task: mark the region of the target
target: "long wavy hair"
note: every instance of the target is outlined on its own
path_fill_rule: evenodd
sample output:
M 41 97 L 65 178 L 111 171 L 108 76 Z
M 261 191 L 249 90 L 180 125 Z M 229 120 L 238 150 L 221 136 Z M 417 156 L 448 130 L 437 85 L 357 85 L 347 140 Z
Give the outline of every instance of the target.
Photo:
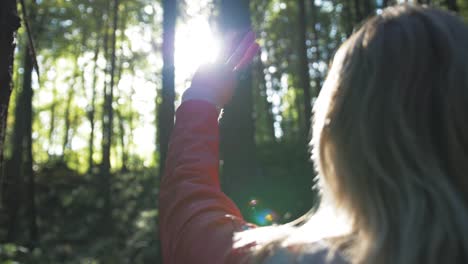
M 468 263 L 468 27 L 457 17 L 447 12 L 420 6 L 400 5 L 385 9 L 381 14 L 370 19 L 342 45 L 335 57 L 325 84 L 314 106 L 313 145 L 312 156 L 319 175 L 319 182 L 325 202 L 346 217 L 349 228 L 347 234 L 333 242 L 352 263 Z M 264 245 L 278 244 L 286 237 L 276 236 Z M 313 222 L 316 217 L 307 217 L 306 222 Z M 304 237 L 308 233 L 300 232 Z
M 341 48 L 337 54 L 330 73 L 315 107 L 315 118 L 313 142 L 313 157 L 325 189 L 329 192 L 335 206 L 343 210 L 350 220 L 353 234 L 347 252 L 354 263 L 468 263 L 468 27 L 458 18 L 446 12 L 425 7 L 403 5 L 388 8 L 381 14 L 367 21 Z

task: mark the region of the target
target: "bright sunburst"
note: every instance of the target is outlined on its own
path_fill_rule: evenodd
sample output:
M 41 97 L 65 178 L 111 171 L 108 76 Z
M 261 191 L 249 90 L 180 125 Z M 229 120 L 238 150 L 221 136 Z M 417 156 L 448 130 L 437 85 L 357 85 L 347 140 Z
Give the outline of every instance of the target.
M 199 66 L 205 63 L 213 62 L 217 58 L 220 48 L 219 42 L 215 37 L 210 27 L 207 16 L 197 16 L 187 20 L 184 24 L 179 24 L 176 32 L 175 47 L 175 60 L 176 82 L 176 89 L 178 93 L 183 92 L 187 87 L 193 74 Z

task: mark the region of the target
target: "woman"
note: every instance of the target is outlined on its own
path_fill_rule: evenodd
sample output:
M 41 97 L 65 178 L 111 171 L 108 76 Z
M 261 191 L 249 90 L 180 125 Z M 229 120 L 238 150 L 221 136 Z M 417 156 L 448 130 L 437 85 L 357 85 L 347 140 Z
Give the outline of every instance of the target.
M 247 36 L 242 45 L 223 67 L 200 70 L 194 78 L 192 86 L 184 95 L 183 102 L 177 111 L 176 122 L 171 141 L 166 173 L 162 180 L 160 201 L 161 219 L 160 229 L 165 263 L 468 263 L 468 28 L 461 20 L 443 11 L 422 7 L 405 5 L 387 8 L 382 14 L 367 21 L 338 51 L 324 86 L 314 107 L 313 150 L 312 156 L 319 174 L 323 200 L 319 213 L 313 216 L 306 216 L 302 226 L 286 225 L 277 227 L 255 228 L 245 222 L 236 207 L 220 190 L 218 176 L 218 109 L 228 102 L 234 88 L 234 72 L 248 63 L 258 48 L 252 35 Z M 326 228 L 319 219 L 331 209 L 348 226 L 336 232 L 319 233 Z

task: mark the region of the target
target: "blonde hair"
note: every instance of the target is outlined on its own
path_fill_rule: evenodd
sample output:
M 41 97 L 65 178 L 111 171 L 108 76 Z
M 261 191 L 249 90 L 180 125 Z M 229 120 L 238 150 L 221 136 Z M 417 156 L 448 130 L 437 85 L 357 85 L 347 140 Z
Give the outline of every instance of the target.
M 387 8 L 382 14 L 371 19 L 343 45 L 335 58 L 330 74 L 314 109 L 315 117 L 313 144 L 314 148 L 313 157 L 319 171 L 324 188 L 328 190 L 335 205 L 346 213 L 351 221 L 353 235 L 349 237 L 347 252 L 353 263 L 468 263 L 468 29 L 460 19 L 448 13 L 430 8 L 403 5 Z
M 341 239 L 333 240 L 334 245 L 353 263 L 468 263 L 468 29 L 460 19 L 446 12 L 424 7 L 401 5 L 385 9 L 380 15 L 370 19 L 339 49 L 320 95 L 314 106 L 313 149 L 312 156 L 318 171 L 324 199 L 329 203 L 349 221 L 349 232 Z M 290 238 L 291 225 L 286 225 L 260 249 L 258 254 L 264 256 L 266 251 L 282 247 L 280 242 Z M 306 222 L 313 223 L 315 218 L 308 216 Z M 252 235 L 262 233 L 251 230 Z M 271 228 L 265 232 L 273 233 Z

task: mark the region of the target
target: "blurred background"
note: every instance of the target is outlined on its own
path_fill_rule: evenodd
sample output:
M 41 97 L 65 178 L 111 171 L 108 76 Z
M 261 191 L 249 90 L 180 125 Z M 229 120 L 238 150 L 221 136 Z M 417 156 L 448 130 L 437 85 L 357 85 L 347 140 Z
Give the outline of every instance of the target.
M 243 74 L 233 102 L 227 106 L 221 125 L 221 179 L 223 188 L 238 205 L 247 220 L 259 225 L 279 224 L 293 220 L 317 205 L 319 200 L 314 184 L 314 169 L 309 157 L 311 107 L 326 76 L 330 61 L 340 44 L 368 17 L 396 2 L 386 0 L 132 0 L 2 0 L 0 28 L 4 27 L 16 9 L 21 21 L 14 52 L 12 83 L 13 90 L 9 102 L 8 119 L 0 115 L 5 142 L 0 148 L 5 153 L 1 169 L 0 238 L 0 263 L 160 263 L 160 256 L 157 225 L 158 217 L 158 188 L 175 111 L 180 102 L 180 96 L 190 84 L 190 79 L 199 65 L 215 61 L 224 50 L 223 39 L 230 32 L 244 33 L 252 28 L 256 33 L 262 50 L 248 71 Z M 446 9 L 468 18 L 468 0 L 430 0 L 420 2 Z M 0 84 L 3 106 L 8 106 L 9 82 Z M 12 62 L 0 57 L 2 66 Z

